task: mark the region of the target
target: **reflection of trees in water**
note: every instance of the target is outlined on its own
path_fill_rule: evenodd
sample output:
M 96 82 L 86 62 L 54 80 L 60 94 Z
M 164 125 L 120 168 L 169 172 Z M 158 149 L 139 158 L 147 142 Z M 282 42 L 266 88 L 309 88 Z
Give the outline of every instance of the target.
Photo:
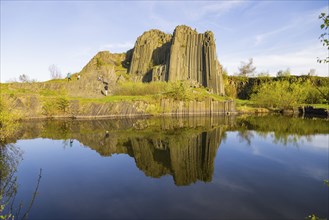
M 305 119 L 283 116 L 279 116 L 267 115 L 265 116 L 251 116 L 237 119 L 236 124 L 233 130 L 237 130 L 240 140 L 244 140 L 250 145 L 252 141 L 253 137 L 253 133 L 256 133 L 258 136 L 266 138 L 272 138 L 274 143 L 279 143 L 283 145 L 292 144 L 298 146 L 298 142 L 305 138 L 306 141 L 312 141 L 312 136 L 315 134 L 329 134 L 328 120 L 322 119 L 312 120 L 314 119 Z
M 139 120 L 134 119 L 126 120 L 104 120 L 82 121 L 49 121 L 27 122 L 23 124 L 22 129 L 26 126 L 29 129 L 21 134 L 26 138 L 35 138 L 39 137 L 55 139 L 64 139 L 63 143 L 64 147 L 69 145 L 69 139 L 74 139 L 96 151 L 103 156 L 110 156 L 113 154 L 127 154 L 134 158 L 137 167 L 143 171 L 145 175 L 157 178 L 168 174 L 172 175 L 177 185 L 187 185 L 198 180 L 207 181 L 211 180 L 214 168 L 214 159 L 226 126 L 231 126 L 232 120 L 227 117 L 213 119 L 209 118 L 174 119 L 172 118 L 164 119 L 162 118 L 149 120 L 145 119 Z M 34 123 L 35 128 L 32 127 Z
M 16 172 L 17 172 L 17 168 L 22 159 L 23 159 L 21 150 L 13 144 L 9 144 L 0 146 L 0 172 L 1 176 L 0 187 L 0 206 L 1 204 L 0 213 L 0 219 L 26 219 L 32 207 L 35 200 L 40 182 L 41 176 L 41 168 L 40 170 L 39 177 L 36 186 L 36 188 L 28 205 L 24 207 L 22 202 L 16 201 L 16 196 L 18 192 L 18 186 Z
M 253 139 L 254 135 L 252 131 L 248 130 L 242 130 L 237 132 L 239 133 L 237 134 L 239 138 L 240 142 L 245 141 L 246 141 L 248 145 L 251 145 L 252 137 Z
M 6 205 L 10 204 L 10 199 L 14 196 L 17 190 L 17 178 L 15 175 L 19 163 L 22 159 L 22 153 L 20 149 L 16 147 L 12 144 L 9 144 L 4 146 L 0 146 L 1 156 L 0 154 L 1 174 L 1 181 L 0 185 L 1 189 L 1 196 L 3 200 L 2 203 Z
M 110 156 L 114 154 L 127 154 L 134 158 L 137 167 L 143 171 L 145 175 L 157 178 L 167 174 L 172 175 L 177 185 L 188 185 L 198 180 L 210 182 L 214 171 L 214 161 L 217 150 L 222 140 L 226 138 L 226 130 L 238 131 L 239 138 L 251 144 L 255 135 L 267 138 L 271 137 L 276 142 L 285 144 L 299 141 L 302 136 L 310 139 L 312 134 L 329 134 L 329 129 L 327 120 L 310 120 L 277 116 L 264 116 L 260 117 L 250 116 L 236 119 L 232 117 L 202 118 L 194 117 L 183 119 L 166 118 L 144 119 L 98 120 L 88 120 L 82 121 L 72 120 L 36 121 L 23 123 L 19 132 L 21 136 L 16 138 L 34 138 L 38 137 L 67 140 L 62 143 L 70 145 L 69 140 L 78 140 L 81 145 L 87 146 L 103 156 Z

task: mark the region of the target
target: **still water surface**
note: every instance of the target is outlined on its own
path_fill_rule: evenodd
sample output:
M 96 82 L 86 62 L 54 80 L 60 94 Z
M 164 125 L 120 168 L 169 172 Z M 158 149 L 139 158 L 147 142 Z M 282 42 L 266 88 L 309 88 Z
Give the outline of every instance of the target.
M 14 207 L 18 208 L 19 202 L 23 202 L 23 210 L 27 209 L 36 188 L 40 167 L 42 171 L 38 190 L 32 207 L 28 215 L 29 219 L 303 219 L 313 213 L 322 218 L 328 218 L 328 196 L 329 188 L 322 181 L 328 178 L 328 161 L 329 123 L 325 120 L 318 120 L 291 118 L 280 116 L 264 116 L 241 118 L 227 117 L 210 119 L 202 118 L 178 119 L 165 118 L 159 119 L 104 120 L 84 121 L 36 121 L 23 123 L 14 147 L 20 149 L 22 159 L 18 163 L 16 172 L 18 187 Z

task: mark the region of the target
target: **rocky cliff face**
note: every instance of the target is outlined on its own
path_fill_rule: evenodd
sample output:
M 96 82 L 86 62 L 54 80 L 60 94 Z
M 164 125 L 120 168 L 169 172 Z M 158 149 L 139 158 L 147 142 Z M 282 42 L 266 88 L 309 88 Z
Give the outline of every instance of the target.
M 109 92 L 111 95 L 111 89 L 115 87 L 116 83 L 121 79 L 120 74 L 122 73 L 126 74 L 127 70 L 121 65 L 127 55 L 124 53 L 113 54 L 108 51 L 100 51 L 90 60 L 80 72 L 81 80 L 76 80 L 77 74 L 73 75 L 72 80 L 67 86 L 67 90 L 70 95 L 76 97 L 99 97 L 103 96 L 101 92 L 104 88 L 105 85 L 103 81 L 106 82 L 109 88 Z M 102 81 L 97 78 L 102 75 Z
M 176 81 L 181 80 L 190 81 L 192 86 L 203 86 L 208 88 L 214 93 L 224 95 L 224 90 L 222 76 L 222 68 L 217 59 L 215 41 L 213 33 L 210 31 L 203 33 L 199 33 L 186 25 L 182 25 L 175 28 L 173 35 L 164 33 L 159 30 L 154 29 L 144 32 L 136 41 L 134 48 L 122 54 L 112 54 L 107 51 L 100 52 L 85 66 L 81 72 L 81 80 L 87 83 L 80 82 L 79 89 L 86 91 L 94 91 L 83 95 L 92 96 L 100 95 L 99 91 L 102 89 L 102 85 L 95 81 L 98 75 L 103 75 L 106 81 L 109 82 L 110 88 L 114 88 L 118 80 L 124 78 L 120 76 L 128 74 L 131 80 L 147 82 L 156 81 Z
M 188 80 L 195 85 L 195 83 L 207 87 L 217 94 L 224 94 L 224 90 L 222 76 L 222 68 L 218 61 L 216 53 L 216 47 L 214 37 L 212 32 L 208 31 L 203 34 L 201 34 L 187 26 L 176 26 L 173 36 L 164 33 L 158 30 L 153 30 L 146 32 L 137 39 L 133 52 L 130 69 L 129 73 L 137 75 L 145 82 L 156 81 L 167 81 Z
M 200 34 L 186 26 L 179 26 L 175 28 L 170 54 L 170 62 L 168 76 L 168 81 L 185 80 L 190 80 L 195 81 L 202 85 L 202 86 L 210 88 L 214 93 L 223 94 L 221 75 L 221 67 L 218 62 L 216 52 L 215 40 L 212 32 L 208 31 L 203 34 Z
M 143 33 L 137 40 L 134 47 L 133 52 L 129 73 L 135 75 L 140 79 L 144 81 L 152 81 L 151 74 L 154 67 L 159 65 L 163 65 L 167 63 L 170 47 L 171 36 L 162 32 L 158 30 L 151 30 Z

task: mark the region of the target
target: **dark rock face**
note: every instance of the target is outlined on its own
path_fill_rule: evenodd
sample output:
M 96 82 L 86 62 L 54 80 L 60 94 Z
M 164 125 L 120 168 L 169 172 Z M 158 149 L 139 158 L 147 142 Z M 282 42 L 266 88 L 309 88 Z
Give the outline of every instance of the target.
M 151 75 L 152 73 L 152 69 L 154 66 L 161 65 L 165 64 L 167 61 L 167 57 L 169 53 L 170 46 L 171 36 L 162 32 L 158 30 L 152 30 L 145 32 L 137 40 L 133 52 L 129 73 L 135 75 L 144 81 L 152 81 Z
M 176 27 L 173 36 L 164 33 L 158 30 L 151 30 L 146 32 L 137 39 L 133 52 L 129 73 L 136 75 L 145 82 L 156 81 L 166 81 L 189 80 L 193 84 L 197 83 L 212 90 L 215 94 L 224 94 L 224 90 L 222 76 L 222 68 L 217 59 L 216 52 L 216 47 L 214 37 L 212 32 L 208 31 L 203 34 L 198 33 L 189 27 L 183 25 Z

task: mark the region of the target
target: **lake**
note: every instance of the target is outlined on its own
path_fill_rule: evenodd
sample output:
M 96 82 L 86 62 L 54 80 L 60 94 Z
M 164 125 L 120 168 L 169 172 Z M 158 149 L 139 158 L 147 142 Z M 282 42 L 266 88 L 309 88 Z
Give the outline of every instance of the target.
M 329 179 L 328 164 L 329 122 L 325 119 L 307 119 L 268 115 L 266 116 L 231 116 L 208 118 L 201 117 L 105 120 L 43 120 L 22 122 L 15 138 L 9 140 L 1 155 L 2 167 L 2 188 L 6 181 L 13 180 L 10 190 L 16 193 L 6 193 L 9 202 L 5 209 L 5 214 L 12 206 L 12 213 L 21 218 L 26 212 L 29 219 L 303 219 L 313 213 L 320 218 L 328 218 L 328 198 L 329 188 L 323 181 Z M 17 170 L 6 171 L 6 164 L 12 164 Z

